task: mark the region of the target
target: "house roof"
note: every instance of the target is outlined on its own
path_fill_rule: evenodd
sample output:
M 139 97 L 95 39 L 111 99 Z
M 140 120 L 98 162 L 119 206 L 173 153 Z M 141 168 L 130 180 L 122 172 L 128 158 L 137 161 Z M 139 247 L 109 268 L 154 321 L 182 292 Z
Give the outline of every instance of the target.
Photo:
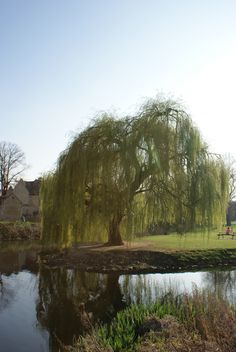
M 26 189 L 28 190 L 30 196 L 31 195 L 39 195 L 40 183 L 41 180 L 39 179 L 37 179 L 33 181 L 24 181 Z

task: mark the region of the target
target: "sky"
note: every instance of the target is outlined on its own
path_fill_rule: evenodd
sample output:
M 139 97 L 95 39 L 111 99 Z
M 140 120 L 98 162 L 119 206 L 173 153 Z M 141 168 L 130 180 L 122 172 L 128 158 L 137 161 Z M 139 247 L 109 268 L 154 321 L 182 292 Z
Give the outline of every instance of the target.
M 135 112 L 147 98 L 152 98 L 159 94 L 181 100 L 212 151 L 236 158 L 236 125 L 235 96 L 236 74 L 236 1 L 232 0 L 61 0 L 0 0 L 0 140 L 15 143 L 24 151 L 29 168 L 23 174 L 25 180 L 32 180 L 53 169 L 60 154 L 68 145 L 75 134 L 84 129 L 101 110 L 115 112 L 120 116 Z

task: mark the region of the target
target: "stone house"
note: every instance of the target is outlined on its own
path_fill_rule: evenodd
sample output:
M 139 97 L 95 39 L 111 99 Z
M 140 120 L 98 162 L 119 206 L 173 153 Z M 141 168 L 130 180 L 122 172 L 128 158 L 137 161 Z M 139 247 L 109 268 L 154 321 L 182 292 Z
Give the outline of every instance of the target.
M 33 181 L 25 181 L 21 179 L 15 186 L 14 188 L 10 187 L 5 196 L 0 198 L 0 220 L 9 221 L 15 221 L 24 219 L 31 221 L 39 221 L 39 200 L 40 178 Z

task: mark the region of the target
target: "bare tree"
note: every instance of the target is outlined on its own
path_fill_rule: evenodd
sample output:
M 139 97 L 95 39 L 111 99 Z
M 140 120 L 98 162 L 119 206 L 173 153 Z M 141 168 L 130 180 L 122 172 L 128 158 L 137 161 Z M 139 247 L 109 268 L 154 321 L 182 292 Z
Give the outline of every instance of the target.
M 8 188 L 17 181 L 18 178 L 26 168 L 25 160 L 25 156 L 21 149 L 15 144 L 8 142 L 2 141 L 0 144 L 0 195 L 3 196 L 7 193 Z
M 230 201 L 233 201 L 235 199 L 236 195 L 236 163 L 234 159 L 232 165 L 230 168 L 230 182 L 229 197 Z

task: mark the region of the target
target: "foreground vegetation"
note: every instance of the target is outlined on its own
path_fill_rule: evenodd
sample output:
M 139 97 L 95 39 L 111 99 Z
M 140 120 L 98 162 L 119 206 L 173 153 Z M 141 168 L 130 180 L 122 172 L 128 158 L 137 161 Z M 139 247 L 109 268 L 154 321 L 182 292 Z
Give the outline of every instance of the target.
M 138 305 L 133 305 L 127 309 L 118 313 L 116 317 L 111 324 L 95 328 L 92 334 L 80 338 L 74 346 L 66 349 L 70 351 L 96 352 L 132 352 L 136 351 L 141 352 L 186 352 L 190 351 L 203 352 L 232 352 L 236 350 L 236 319 L 235 308 L 222 298 L 216 296 L 206 291 L 201 292 L 194 290 L 193 294 L 184 294 L 178 296 L 172 293 L 167 294 L 155 303 L 148 306 Z M 155 331 L 148 332 L 149 323 L 154 321 L 158 327 Z

